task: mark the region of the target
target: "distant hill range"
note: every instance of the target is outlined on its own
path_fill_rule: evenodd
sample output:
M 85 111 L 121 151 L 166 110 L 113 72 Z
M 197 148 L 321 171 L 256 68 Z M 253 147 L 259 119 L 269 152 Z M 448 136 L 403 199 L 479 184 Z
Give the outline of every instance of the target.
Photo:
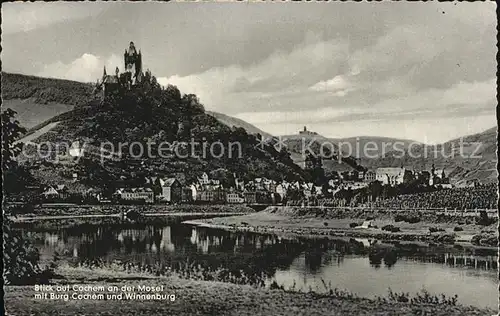
M 290 151 L 295 162 L 299 164 L 303 163 L 302 151 L 306 148 L 312 148 L 313 152 L 319 155 L 321 145 L 326 153 L 323 164 L 327 173 L 333 171 L 348 171 L 352 169 L 359 169 L 372 170 L 382 167 L 404 167 L 413 171 L 431 170 L 433 164 L 436 169 L 444 169 L 446 175 L 450 176 L 453 183 L 459 185 L 465 182 L 496 183 L 498 177 L 497 166 L 497 128 L 493 127 L 480 133 L 466 136 L 436 145 L 429 145 L 410 140 L 382 137 L 355 137 L 342 139 L 330 138 L 319 135 L 305 135 L 301 134 L 282 136 Z M 340 164 L 338 159 L 327 159 L 333 156 L 328 152 L 332 147 L 336 153 L 341 152 L 344 157 L 349 157 Z M 361 150 L 365 145 L 374 149 L 366 151 Z
M 317 155 L 323 143 L 324 167 L 327 172 L 337 171 L 341 172 L 356 169 L 375 169 L 381 167 L 405 167 L 414 170 L 429 170 L 434 163 L 436 169 L 444 169 L 457 183 L 476 180 L 486 184 L 497 181 L 496 163 L 497 128 L 493 127 L 483 132 L 457 139 L 435 146 L 427 145 L 411 140 L 383 137 L 365 136 L 345 138 L 328 138 L 321 135 L 308 135 L 300 134 L 281 136 L 294 162 L 300 166 L 304 166 L 303 148 L 311 148 Z M 36 138 L 50 131 L 58 125 L 58 115 L 68 115 L 73 110 L 83 107 L 94 98 L 92 94 L 93 86 L 89 84 L 66 80 L 43 78 L 18 74 L 2 73 L 2 86 L 3 108 L 9 107 L 18 112 L 20 122 L 30 130 L 30 139 Z M 216 112 L 207 111 L 204 113 L 213 117 L 222 124 L 231 128 L 243 128 L 250 134 L 259 134 L 268 139 L 270 144 L 278 141 L 277 136 L 272 141 L 272 135 L 240 119 Z M 366 148 L 368 143 L 377 150 L 370 150 L 368 158 L 365 151 L 355 148 Z M 437 151 L 446 155 L 424 155 L 424 151 L 431 152 Z M 341 162 L 337 156 L 341 149 L 344 158 Z M 410 157 L 408 150 L 410 143 L 413 155 L 418 157 Z M 465 155 L 460 155 L 460 140 L 463 144 L 462 151 Z M 472 153 L 480 158 L 472 157 Z

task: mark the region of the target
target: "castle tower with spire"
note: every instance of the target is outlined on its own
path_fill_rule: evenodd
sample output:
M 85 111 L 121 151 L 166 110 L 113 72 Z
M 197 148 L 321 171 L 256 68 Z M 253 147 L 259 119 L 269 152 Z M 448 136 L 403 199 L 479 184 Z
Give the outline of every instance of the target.
M 125 72 L 120 74 L 120 69 L 116 67 L 114 75 L 108 75 L 104 65 L 103 72 L 102 81 L 97 87 L 102 90 L 102 97 L 105 98 L 110 92 L 125 88 L 130 90 L 136 85 L 142 82 L 143 78 L 142 63 L 142 56 L 141 51 L 137 52 L 134 43 L 130 42 L 128 49 L 125 49 L 124 58 L 124 68 Z
M 133 42 L 130 41 L 129 48 L 125 50 L 124 57 L 124 62 L 125 72 L 129 74 L 131 82 L 132 80 L 134 85 L 141 82 L 143 74 L 142 71 L 142 56 L 141 51 L 137 52 L 137 51 Z

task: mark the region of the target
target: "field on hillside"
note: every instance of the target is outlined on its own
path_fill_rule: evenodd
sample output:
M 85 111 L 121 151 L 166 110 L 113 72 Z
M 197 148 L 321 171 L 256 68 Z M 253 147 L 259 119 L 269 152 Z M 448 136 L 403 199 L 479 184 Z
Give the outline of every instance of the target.
M 45 121 L 50 119 L 55 116 L 71 110 L 75 107 L 72 105 L 52 102 L 48 104 L 37 103 L 35 99 L 29 98 L 31 99 L 4 99 L 3 101 L 2 108 L 10 108 L 18 113 L 16 118 L 24 128 L 29 129 L 38 125 Z

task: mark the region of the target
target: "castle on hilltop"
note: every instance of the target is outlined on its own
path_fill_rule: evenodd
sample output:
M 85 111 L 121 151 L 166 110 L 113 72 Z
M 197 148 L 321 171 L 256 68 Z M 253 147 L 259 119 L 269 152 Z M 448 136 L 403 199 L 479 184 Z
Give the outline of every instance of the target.
M 137 52 L 134 43 L 130 42 L 128 49 L 125 49 L 124 58 L 124 71 L 122 74 L 117 66 L 114 75 L 108 75 L 104 65 L 102 80 L 99 84 L 98 80 L 96 87 L 98 90 L 102 90 L 102 95 L 104 99 L 110 92 L 118 90 L 122 88 L 129 90 L 141 83 L 144 75 L 142 69 L 142 56 L 141 51 Z
M 319 135 L 315 132 L 314 132 L 307 130 L 307 128 L 305 125 L 302 131 L 299 131 L 299 135 Z

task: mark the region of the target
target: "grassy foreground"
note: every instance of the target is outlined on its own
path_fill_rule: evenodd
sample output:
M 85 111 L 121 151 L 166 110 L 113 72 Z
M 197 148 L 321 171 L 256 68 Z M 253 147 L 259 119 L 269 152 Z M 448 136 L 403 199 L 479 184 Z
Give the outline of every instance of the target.
M 140 285 L 155 286 L 164 285 L 162 294 L 175 295 L 175 300 L 168 299 L 163 300 L 52 300 L 35 298 L 34 286 L 6 286 L 4 299 L 6 315 L 166 315 L 324 315 L 465 315 L 494 315 L 492 310 L 461 306 L 454 306 L 438 304 L 406 303 L 391 302 L 338 295 L 321 295 L 314 293 L 287 292 L 279 289 L 274 290 L 227 283 L 186 280 L 175 277 L 154 277 L 143 274 L 132 274 L 101 269 L 71 268 L 66 266 L 55 271 L 64 276 L 65 280 L 54 280 L 54 282 L 71 286 L 76 284 L 95 285 L 115 285 L 120 288 L 125 285 L 138 287 Z

